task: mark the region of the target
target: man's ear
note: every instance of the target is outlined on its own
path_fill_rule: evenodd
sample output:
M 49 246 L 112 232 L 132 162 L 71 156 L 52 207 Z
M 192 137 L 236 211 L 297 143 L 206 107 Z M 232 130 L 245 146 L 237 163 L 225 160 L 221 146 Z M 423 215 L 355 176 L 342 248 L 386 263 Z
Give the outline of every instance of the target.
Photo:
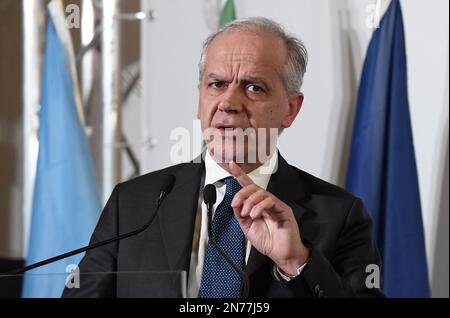
M 200 110 L 200 101 L 198 104 L 196 117 L 198 118 L 196 119 L 200 119 L 200 114 L 199 116 Z M 200 81 L 197 86 L 197 87 L 199 91 L 199 95 L 200 93 L 200 83 L 201 85 Z
M 289 108 L 287 113 L 284 117 L 282 121 L 282 128 L 286 128 L 290 127 L 293 122 L 298 114 L 301 108 L 303 103 L 304 97 L 303 93 L 299 92 L 296 92 L 288 96 L 288 104 Z
M 197 119 L 200 119 L 200 102 L 199 102 L 197 107 L 197 111 L 196 115 Z

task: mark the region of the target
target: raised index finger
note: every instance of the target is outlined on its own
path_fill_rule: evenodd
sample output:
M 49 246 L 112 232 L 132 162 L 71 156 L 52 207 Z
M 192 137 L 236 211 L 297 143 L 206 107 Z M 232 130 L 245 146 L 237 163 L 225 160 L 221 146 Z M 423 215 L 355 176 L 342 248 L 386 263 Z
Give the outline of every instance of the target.
M 235 178 L 243 188 L 249 185 L 255 184 L 254 183 L 248 175 L 233 161 L 232 160 L 229 164 L 229 168 L 230 172 Z

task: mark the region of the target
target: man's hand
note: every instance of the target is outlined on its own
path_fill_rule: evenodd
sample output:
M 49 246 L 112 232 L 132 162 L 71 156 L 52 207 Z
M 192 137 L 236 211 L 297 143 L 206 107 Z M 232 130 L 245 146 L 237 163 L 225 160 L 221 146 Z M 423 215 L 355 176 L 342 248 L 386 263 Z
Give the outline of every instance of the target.
M 245 236 L 258 251 L 272 259 L 282 271 L 292 276 L 296 275 L 298 268 L 307 262 L 310 252 L 302 243 L 300 236 L 300 231 L 291 208 L 271 193 L 257 186 L 242 170 L 236 163 L 230 161 L 229 166 L 230 173 L 237 179 L 242 188 L 235 196 L 231 204 L 235 215 L 242 229 Z

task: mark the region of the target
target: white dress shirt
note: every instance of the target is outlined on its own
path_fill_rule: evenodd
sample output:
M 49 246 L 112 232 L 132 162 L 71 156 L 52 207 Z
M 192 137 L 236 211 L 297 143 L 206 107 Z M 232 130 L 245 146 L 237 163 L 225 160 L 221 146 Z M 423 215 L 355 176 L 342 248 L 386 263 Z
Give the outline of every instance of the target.
M 202 193 L 200 193 L 195 226 L 192 252 L 189 273 L 187 296 L 191 298 L 197 298 L 200 286 L 204 260 L 206 253 L 206 249 L 208 240 L 207 227 L 207 209 L 203 199 Z M 204 185 L 212 184 L 216 187 L 217 199 L 213 207 L 213 218 L 216 209 L 223 199 L 225 195 L 225 183 L 221 180 L 232 175 L 218 165 L 206 150 L 205 161 L 205 172 Z M 262 165 L 248 174 L 248 175 L 256 185 L 266 190 L 271 176 L 276 170 L 278 162 L 278 154 L 276 150 L 271 158 Z M 251 248 L 251 244 L 247 241 L 245 262 L 247 263 Z

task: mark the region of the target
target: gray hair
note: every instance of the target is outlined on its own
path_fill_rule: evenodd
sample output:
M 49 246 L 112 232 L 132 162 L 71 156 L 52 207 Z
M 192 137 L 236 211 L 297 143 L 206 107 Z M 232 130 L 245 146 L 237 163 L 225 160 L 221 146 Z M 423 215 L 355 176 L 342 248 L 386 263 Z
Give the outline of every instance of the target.
M 279 36 L 285 43 L 288 50 L 288 60 L 283 75 L 283 80 L 285 88 L 288 94 L 300 91 L 303 82 L 303 78 L 306 68 L 308 57 L 306 48 L 302 41 L 294 36 L 287 33 L 281 25 L 274 21 L 263 17 L 255 17 L 251 18 L 248 18 L 236 20 L 226 25 L 206 38 L 203 44 L 199 66 L 199 80 L 201 81 L 204 72 L 206 53 L 209 46 L 216 37 L 223 33 L 245 29 L 259 29 L 265 31 L 271 32 Z

